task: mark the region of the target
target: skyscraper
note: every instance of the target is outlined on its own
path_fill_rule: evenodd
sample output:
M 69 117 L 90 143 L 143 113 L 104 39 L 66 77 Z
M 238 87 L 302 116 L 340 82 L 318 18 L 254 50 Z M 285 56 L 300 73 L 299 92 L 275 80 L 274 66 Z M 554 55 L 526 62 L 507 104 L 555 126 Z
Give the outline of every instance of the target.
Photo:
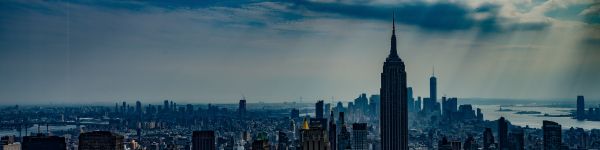
M 562 142 L 562 136 L 561 125 L 555 122 L 545 120 L 544 119 L 542 128 L 543 132 L 543 149 L 546 150 L 557 150 L 561 148 Z
M 350 136 L 350 134 L 347 129 L 345 125 L 344 114 L 344 112 L 339 112 L 338 126 L 339 130 L 339 134 L 337 138 L 337 142 L 336 143 L 338 144 L 336 148 L 339 150 L 351 149 Z
M 408 87 L 407 90 L 407 101 L 408 99 L 407 105 L 409 106 L 407 106 L 409 111 L 412 112 L 414 111 L 414 100 L 412 87 Z
M 323 118 L 324 108 L 324 102 L 323 100 L 319 100 L 315 105 L 315 115 L 317 119 L 319 119 Z
M 513 129 L 509 135 L 509 149 L 512 150 L 524 150 L 524 130 L 521 128 L 515 128 L 517 129 Z
M 450 116 L 453 112 L 457 112 L 457 105 L 458 107 L 457 98 L 455 98 L 457 97 L 451 98 L 446 99 L 446 97 L 442 97 L 442 112 L 444 116 Z
M 214 150 L 216 149 L 215 140 L 215 135 L 214 131 L 210 131 L 206 130 L 204 131 L 194 131 L 192 137 L 192 149 L 195 150 Z
M 577 96 L 577 108 L 576 113 L 577 113 L 576 115 L 578 120 L 584 120 L 586 118 L 585 113 L 585 106 L 584 97 L 580 95 L 581 96 Z
M 380 111 L 380 96 L 378 95 L 371 95 L 369 99 L 370 103 L 370 107 L 371 115 L 377 118 L 378 118 Z
M 421 97 L 418 97 L 416 102 L 415 103 L 415 107 L 414 105 L 415 111 L 419 112 L 417 111 L 421 111 L 422 107 L 422 102 Z
M 500 117 L 500 118 L 498 121 L 498 136 L 499 150 L 508 150 L 508 123 L 505 119 L 504 117 Z
M 333 150 L 337 150 L 337 127 L 335 123 L 334 112 L 332 111 L 330 111 L 329 124 L 328 132 L 328 136 L 330 144 L 330 148 Z
M 491 128 L 486 128 L 483 134 L 483 147 L 484 145 L 483 149 L 485 150 L 490 149 L 490 147 L 494 145 L 495 142 L 493 134 Z
M 322 122 L 321 124 L 322 119 L 316 120 L 312 119 L 309 121 L 311 121 L 310 125 L 308 129 L 304 127 L 302 130 L 301 136 L 302 142 L 302 149 L 305 150 L 330 150 L 329 140 L 327 135 L 326 128 L 327 127 L 321 126 Z
M 246 113 L 246 99 L 244 98 L 242 98 L 239 102 L 238 114 L 240 117 L 244 117 Z
M 120 135 L 106 131 L 92 131 L 94 132 L 81 133 L 79 137 L 79 150 L 124 150 L 124 148 L 123 141 L 124 137 Z
M 352 150 L 369 150 L 367 138 L 368 134 L 367 125 L 366 123 L 356 123 L 352 124 Z
M 170 109 L 169 105 L 169 101 L 168 100 L 164 100 L 163 112 L 168 112 Z
M 430 78 L 430 96 L 429 98 L 435 102 L 436 100 L 437 102 L 437 77 L 436 79 L 435 74 L 433 70 L 432 75 Z
M 141 116 L 143 111 L 142 110 L 142 105 L 140 101 L 136 101 L 136 105 L 135 112 L 139 115 L 137 116 Z
M 483 115 L 482 112 L 480 108 L 477 108 L 476 114 L 477 118 L 477 120 L 482 121 L 483 121 L 484 117 L 483 119 Z
M 381 138 L 382 143 L 381 150 L 408 150 L 408 134 L 407 89 L 407 85 L 405 67 L 404 63 L 397 54 L 395 28 L 395 22 L 393 18 L 393 29 L 391 39 L 390 53 L 386 59 L 383 66 L 383 71 L 381 74 L 381 86 L 380 90 L 381 98 L 381 111 L 380 116 Z

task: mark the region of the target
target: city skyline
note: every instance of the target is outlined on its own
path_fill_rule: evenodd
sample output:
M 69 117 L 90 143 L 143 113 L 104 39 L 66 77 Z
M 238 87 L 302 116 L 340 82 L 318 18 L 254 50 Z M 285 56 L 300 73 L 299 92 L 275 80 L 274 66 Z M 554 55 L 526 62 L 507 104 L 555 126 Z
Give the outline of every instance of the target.
M 469 98 L 551 99 L 585 95 L 588 100 L 598 99 L 600 54 L 598 23 L 596 4 L 592 1 L 475 2 L 471 1 L 451 2 L 396 2 L 374 1 L 366 4 L 311 1 L 169 3 L 138 2 L 34 2 L 3 1 L 0 18 L 2 22 L 0 38 L 0 72 L 6 76 L 0 78 L 0 101 L 7 104 L 94 103 L 107 103 L 117 100 L 139 100 L 158 102 L 168 99 L 202 103 L 236 102 L 243 93 L 252 101 L 277 102 L 296 100 L 302 96 L 307 102 L 319 99 L 329 100 L 332 95 L 338 100 L 351 100 L 358 93 L 378 94 L 380 65 L 384 60 L 389 18 L 393 10 L 398 11 L 398 50 L 407 62 L 408 86 L 413 87 L 415 96 L 429 95 L 428 78 L 434 65 L 436 69 L 438 97 L 445 95 Z M 406 14 L 423 14 L 424 18 L 414 18 Z

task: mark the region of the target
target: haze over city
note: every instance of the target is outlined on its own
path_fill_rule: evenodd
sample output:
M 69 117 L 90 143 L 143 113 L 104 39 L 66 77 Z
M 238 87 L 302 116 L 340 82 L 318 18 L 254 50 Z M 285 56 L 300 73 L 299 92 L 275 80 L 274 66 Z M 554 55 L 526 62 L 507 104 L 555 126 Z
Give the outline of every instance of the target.
M 486 2 L 473 0 L 447 2 L 434 0 L 422 1 L 349 0 L 345 1 L 206 1 L 189 2 L 133 1 L 7 1 L 0 2 L 0 100 L 1 104 L 110 103 L 116 100 L 142 100 L 146 102 L 159 102 L 165 99 L 173 99 L 184 102 L 210 103 L 235 102 L 243 95 L 255 102 L 277 102 L 297 100 L 301 97 L 308 101 L 319 99 L 351 100 L 359 93 L 379 94 L 381 66 L 388 53 L 391 13 L 396 12 L 398 47 L 398 53 L 406 64 L 408 86 L 413 87 L 415 96 L 429 95 L 428 79 L 434 67 L 438 82 L 438 93 L 467 98 L 548 99 L 572 99 L 577 95 L 585 95 L 588 100 L 600 98 L 600 19 L 598 3 L 592 0 L 535 0 Z

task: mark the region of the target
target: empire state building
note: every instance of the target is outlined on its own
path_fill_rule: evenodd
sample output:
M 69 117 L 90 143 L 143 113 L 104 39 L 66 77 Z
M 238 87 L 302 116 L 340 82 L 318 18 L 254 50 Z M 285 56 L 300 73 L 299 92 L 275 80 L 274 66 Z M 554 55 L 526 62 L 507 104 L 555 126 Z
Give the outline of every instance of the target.
M 405 66 L 403 61 L 398 57 L 396 46 L 395 25 L 395 21 L 393 18 L 393 29 L 391 39 L 390 53 L 386 59 L 383 66 L 383 71 L 381 74 L 381 86 L 380 91 L 381 97 L 380 110 L 381 146 L 381 150 L 408 150 L 408 130 L 407 97 L 407 84 Z

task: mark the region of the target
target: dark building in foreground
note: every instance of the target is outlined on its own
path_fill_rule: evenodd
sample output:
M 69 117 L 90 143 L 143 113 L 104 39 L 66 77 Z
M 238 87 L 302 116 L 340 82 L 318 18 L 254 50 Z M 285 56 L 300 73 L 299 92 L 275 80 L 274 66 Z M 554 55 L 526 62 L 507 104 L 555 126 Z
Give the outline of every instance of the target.
M 27 136 L 23 137 L 21 150 L 66 150 L 66 146 L 65 139 L 64 137 L 52 136 L 46 136 L 42 134 L 38 134 L 35 136 Z
M 483 134 L 483 149 L 485 150 L 492 149 L 490 148 L 495 147 L 495 142 L 493 134 L 491 128 L 486 128 Z
M 334 114 L 332 110 L 330 113 L 328 128 L 328 138 L 331 150 L 337 150 L 337 125 L 335 123 Z
M 500 117 L 500 118 L 498 121 L 498 145 L 499 150 L 508 150 L 508 123 L 504 117 Z
M 509 142 L 508 146 L 510 150 L 525 150 L 524 141 L 525 141 L 524 136 L 524 130 L 521 128 L 515 128 L 517 129 L 513 129 L 509 134 L 509 138 L 508 142 Z
M 386 59 L 383 66 L 383 71 L 381 74 L 381 86 L 380 90 L 381 98 L 381 111 L 380 115 L 381 139 L 381 150 L 408 150 L 408 132 L 407 89 L 407 84 L 405 67 L 404 63 L 397 54 L 395 28 L 395 23 L 393 23 L 393 28 L 391 40 L 390 53 Z
M 216 149 L 215 140 L 215 135 L 214 131 L 194 131 L 192 137 L 192 149 L 195 150 L 214 150 Z
M 94 132 L 81 133 L 79 137 L 79 150 L 124 150 L 124 145 L 123 143 L 124 137 L 120 135 L 106 131 L 92 131 Z
M 330 150 L 329 139 L 327 135 L 326 126 L 323 126 L 323 125 L 322 121 L 326 121 L 323 119 L 312 119 L 311 118 L 310 123 L 308 123 L 306 119 L 303 124 L 310 124 L 308 127 L 308 129 L 306 125 L 304 125 L 302 130 L 301 131 L 301 142 L 302 150 Z
M 367 124 L 365 123 L 356 123 L 352 124 L 352 149 L 355 150 L 369 150 L 369 146 L 367 137 L 368 135 Z
M 562 137 L 561 125 L 555 122 L 545 120 L 544 119 L 542 128 L 543 132 L 543 149 L 546 150 L 560 150 L 562 143 L 561 135 Z

